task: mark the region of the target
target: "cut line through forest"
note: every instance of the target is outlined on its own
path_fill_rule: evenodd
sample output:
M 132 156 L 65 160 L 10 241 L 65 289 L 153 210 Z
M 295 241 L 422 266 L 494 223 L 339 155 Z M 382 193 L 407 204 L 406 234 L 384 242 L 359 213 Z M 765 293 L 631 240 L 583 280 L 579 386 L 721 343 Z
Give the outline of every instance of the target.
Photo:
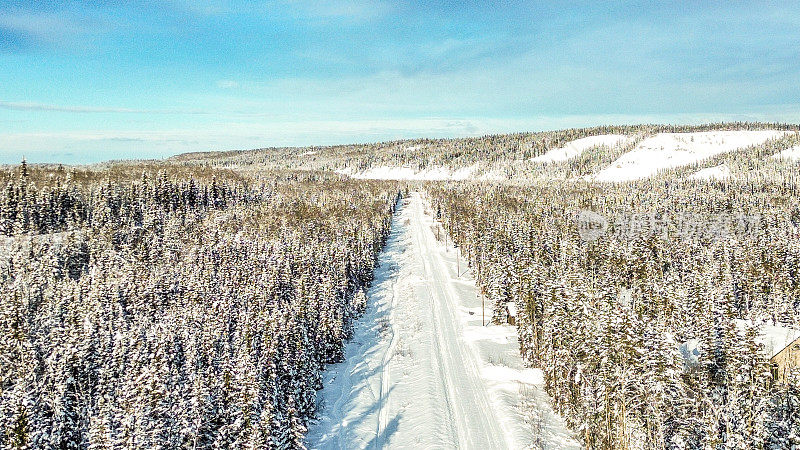
M 535 445 L 542 447 L 578 448 L 560 417 L 553 412 L 543 388 L 541 370 L 524 367 L 519 353 L 515 327 L 508 325 L 482 325 L 481 302 L 471 275 L 449 240 L 447 245 L 436 239 L 436 224 L 422 195 L 413 192 L 396 212 L 387 244 L 380 257 L 366 312 L 356 324 L 354 336 L 346 345 L 344 362 L 330 366 L 323 377 L 324 388 L 319 394 L 318 419 L 309 425 L 308 446 L 315 449 L 358 448 L 523 448 Z M 492 312 L 487 304 L 487 323 Z

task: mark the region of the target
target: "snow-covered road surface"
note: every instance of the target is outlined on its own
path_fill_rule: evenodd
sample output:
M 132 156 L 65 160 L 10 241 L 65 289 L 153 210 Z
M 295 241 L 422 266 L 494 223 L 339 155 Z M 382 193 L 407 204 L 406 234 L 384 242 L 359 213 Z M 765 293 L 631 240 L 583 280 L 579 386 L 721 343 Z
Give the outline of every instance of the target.
M 425 212 L 425 202 L 419 194 L 413 194 L 395 216 L 393 228 L 368 298 L 368 309 L 356 325 L 355 335 L 347 345 L 345 362 L 330 366 L 324 377 L 324 388 L 319 394 L 319 419 L 309 425 L 308 447 L 318 449 L 371 448 L 461 448 L 465 449 L 578 448 L 558 416 L 553 413 L 543 389 L 541 371 L 524 367 L 519 355 L 515 328 L 508 326 L 481 326 L 481 303 L 469 272 L 458 275 L 455 249 L 435 240 L 432 217 Z

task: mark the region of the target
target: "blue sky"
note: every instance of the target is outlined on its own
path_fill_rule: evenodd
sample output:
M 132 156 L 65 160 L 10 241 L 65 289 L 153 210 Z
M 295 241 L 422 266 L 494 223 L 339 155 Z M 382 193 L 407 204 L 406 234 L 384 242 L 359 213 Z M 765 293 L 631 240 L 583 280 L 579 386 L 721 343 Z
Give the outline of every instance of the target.
M 711 1 L 639 2 L 470 1 L 298 0 L 252 1 L 224 0 L 132 0 L 36 1 L 2 0 L 0 7 L 0 163 L 16 163 L 25 155 L 29 161 L 88 162 L 121 158 L 158 158 L 181 152 L 372 141 L 422 136 L 445 137 L 618 123 L 753 120 L 800 122 L 800 2 Z

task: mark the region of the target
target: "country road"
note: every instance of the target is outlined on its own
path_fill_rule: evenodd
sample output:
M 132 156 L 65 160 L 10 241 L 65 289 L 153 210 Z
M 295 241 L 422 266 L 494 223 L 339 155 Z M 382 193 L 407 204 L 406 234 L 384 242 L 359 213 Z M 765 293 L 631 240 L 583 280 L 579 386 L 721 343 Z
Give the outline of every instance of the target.
M 307 439 L 308 447 L 317 449 L 362 448 L 459 448 L 468 449 L 577 448 L 559 416 L 553 413 L 543 389 L 541 371 L 524 367 L 519 356 L 515 328 L 508 326 L 481 326 L 481 303 L 470 273 L 457 274 L 456 249 L 437 240 L 433 230 L 434 223 L 420 194 L 414 193 L 398 211 L 368 298 L 368 309 L 356 325 L 355 335 L 347 345 L 345 362 L 329 367 L 324 376 L 324 388 L 319 394 L 318 419 L 310 424 Z

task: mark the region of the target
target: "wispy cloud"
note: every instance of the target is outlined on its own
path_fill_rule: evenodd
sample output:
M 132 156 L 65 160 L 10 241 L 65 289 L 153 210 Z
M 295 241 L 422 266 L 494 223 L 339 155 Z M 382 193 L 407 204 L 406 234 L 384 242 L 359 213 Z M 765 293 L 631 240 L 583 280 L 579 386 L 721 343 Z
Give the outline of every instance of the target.
M 161 0 L 163 4 L 169 7 L 194 14 L 205 16 L 213 16 L 223 14 L 228 14 L 238 10 L 237 5 L 234 5 L 232 1 L 228 0 Z
M 383 16 L 395 8 L 391 2 L 379 0 L 332 0 L 323 2 L 304 0 L 289 0 L 284 3 L 293 8 L 298 12 L 308 16 L 327 18 L 371 19 Z
M 160 0 L 162 4 L 172 9 L 201 16 L 211 16 L 245 14 L 280 13 L 281 16 L 306 19 L 342 19 L 354 21 L 360 21 L 379 18 L 396 9 L 394 2 L 386 0 L 328 0 L 324 1 L 308 0 L 259 0 L 255 1 L 233 0 Z
M 387 0 L 329 0 L 325 1 L 305 0 L 280 0 L 263 2 L 259 8 L 274 16 L 292 19 L 297 19 L 328 24 L 332 22 L 339 23 L 351 23 L 351 24 L 368 22 L 383 18 L 397 10 L 397 4 Z
M 112 113 L 135 114 L 210 114 L 206 111 L 190 110 L 166 109 L 136 109 L 112 107 L 78 106 L 45 104 L 39 103 L 0 101 L 0 108 L 9 110 L 26 111 L 60 112 L 77 113 Z
M 98 19 L 85 16 L 78 17 L 67 12 L 60 13 L 17 10 L 0 11 L 0 34 L 7 34 L 15 37 L 19 42 L 17 47 L 22 48 L 41 46 L 58 47 L 81 46 L 86 44 L 89 37 L 105 32 L 106 28 Z
M 57 14 L 51 13 L 13 12 L 6 12 L 0 11 L 0 27 L 18 32 L 49 39 L 58 35 L 70 35 L 79 33 L 83 30 L 80 24 L 70 19 Z

